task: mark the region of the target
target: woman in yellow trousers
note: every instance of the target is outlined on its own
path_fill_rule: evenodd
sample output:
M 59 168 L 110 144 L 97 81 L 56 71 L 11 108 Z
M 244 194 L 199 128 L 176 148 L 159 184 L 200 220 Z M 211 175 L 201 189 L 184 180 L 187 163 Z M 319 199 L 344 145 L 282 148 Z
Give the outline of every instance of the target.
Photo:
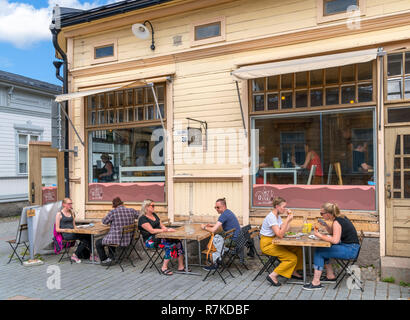
M 272 244 L 272 238 L 277 237 L 282 238 L 289 229 L 291 220 L 293 219 L 293 214 L 286 207 L 286 200 L 280 197 L 278 197 L 273 200 L 273 210 L 267 215 L 262 224 L 260 233 L 261 237 L 260 242 L 260 247 L 263 254 L 277 257 L 281 262 L 277 268 L 270 274 L 266 278 L 272 285 L 277 286 L 281 285 L 277 278 L 278 274 L 286 278 L 302 279 L 302 276 L 295 270 L 299 270 L 303 268 L 302 248 Z M 288 213 L 285 221 L 283 223 L 280 214 Z

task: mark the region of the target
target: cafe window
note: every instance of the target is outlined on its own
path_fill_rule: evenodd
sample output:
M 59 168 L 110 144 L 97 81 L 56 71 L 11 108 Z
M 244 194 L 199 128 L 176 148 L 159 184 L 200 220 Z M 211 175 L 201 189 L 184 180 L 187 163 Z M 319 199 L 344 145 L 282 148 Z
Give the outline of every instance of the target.
M 251 113 L 275 113 L 292 110 L 310 109 L 311 110 L 338 105 L 348 105 L 350 106 L 361 105 L 374 102 L 374 83 L 373 76 L 374 62 L 363 63 L 331 68 L 279 75 L 268 77 L 250 80 L 250 99 Z
M 410 51 L 405 52 L 395 53 L 387 55 L 387 71 L 386 75 L 387 87 L 386 98 L 387 102 L 393 102 L 406 100 L 410 100 Z
M 146 197 L 158 202 L 165 202 L 165 196 L 164 131 L 160 120 L 159 111 L 165 120 L 165 84 L 156 84 L 154 87 L 159 106 L 159 110 L 155 103 L 155 98 L 150 87 L 134 88 L 94 95 L 86 98 L 87 111 L 88 177 L 88 201 L 109 202 L 116 196 L 120 196 L 123 201 L 134 202 L 142 202 Z
M 375 170 L 375 151 L 374 106 L 358 110 L 350 109 L 329 111 L 306 112 L 296 114 L 256 116 L 251 118 L 251 122 L 254 134 L 252 147 L 254 156 L 253 189 L 253 206 L 257 206 L 261 196 L 261 190 L 276 189 L 272 194 L 287 196 L 285 189 L 289 192 L 288 197 L 304 197 L 304 192 L 316 192 L 317 199 L 321 201 L 331 200 L 335 192 L 341 191 L 340 197 L 345 192 L 350 192 L 357 187 L 360 192 L 366 193 L 370 198 L 367 210 L 373 210 L 375 205 Z M 297 206 L 306 208 L 321 207 L 318 203 L 312 206 L 312 202 L 315 196 L 310 197 L 306 202 Z M 358 208 L 354 206 L 348 209 L 364 209 L 359 199 L 353 199 Z M 329 192 L 329 200 L 322 196 L 320 192 Z M 323 186 L 324 191 L 317 187 Z M 301 194 L 296 194 L 299 189 Z

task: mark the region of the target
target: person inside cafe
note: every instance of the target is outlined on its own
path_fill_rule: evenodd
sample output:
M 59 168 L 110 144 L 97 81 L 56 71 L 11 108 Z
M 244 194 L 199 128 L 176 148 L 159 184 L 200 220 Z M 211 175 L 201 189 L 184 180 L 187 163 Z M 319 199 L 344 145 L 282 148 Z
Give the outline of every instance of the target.
M 88 259 L 92 260 L 93 258 L 90 253 L 91 243 L 91 235 L 83 234 L 71 233 L 65 232 L 69 229 L 76 229 L 75 217 L 75 213 L 72 207 L 73 203 L 70 198 L 65 198 L 62 202 L 62 210 L 56 214 L 55 223 L 55 228 L 56 232 L 61 233 L 63 239 L 68 241 L 73 240 L 81 240 L 76 250 L 71 257 L 70 260 L 76 263 L 81 263 L 81 259 Z M 98 261 L 96 256 L 94 259 Z
M 184 261 L 184 249 L 180 240 L 161 238 L 156 238 L 155 235 L 159 233 L 176 231 L 172 228 L 168 228 L 161 223 L 160 219 L 155 212 L 155 205 L 153 200 L 147 199 L 142 204 L 140 217 L 138 221 L 138 227 L 143 238 L 146 248 L 155 248 L 157 247 L 162 248 L 165 252 L 163 264 L 161 270 L 163 275 L 171 276 L 173 273 L 169 268 L 170 257 L 178 259 L 178 271 L 185 271 L 189 272 L 191 270 L 185 270 Z
M 273 198 L 273 209 L 264 219 L 260 232 L 260 248 L 262 252 L 267 255 L 277 257 L 281 263 L 266 277 L 266 280 L 274 286 L 280 286 L 281 284 L 278 279 L 279 275 L 286 278 L 291 278 L 301 280 L 302 276 L 296 271 L 303 268 L 303 256 L 301 247 L 278 245 L 271 242 L 275 238 L 282 239 L 288 231 L 290 227 L 290 223 L 293 219 L 293 213 L 286 207 L 287 205 L 286 200 L 280 197 Z M 282 221 L 281 215 L 287 214 L 286 220 Z
M 268 167 L 269 165 L 265 160 L 266 154 L 265 156 L 266 151 L 266 147 L 264 146 L 260 146 L 259 149 L 259 168 L 256 174 L 256 184 L 262 184 L 264 183 L 264 179 L 263 176 L 264 176 L 262 168 Z
M 353 171 L 356 172 L 368 172 L 371 168 L 372 170 L 372 166 L 367 164 L 365 160 L 365 154 L 367 151 L 367 142 L 358 142 L 355 147 L 353 151 Z
M 215 224 L 201 224 L 202 229 L 212 233 L 217 233 L 220 228 L 225 232 L 230 230 L 235 229 L 232 239 L 233 245 L 235 245 L 235 240 L 239 237 L 241 232 L 241 228 L 238 220 L 236 216 L 232 211 L 227 208 L 226 200 L 225 198 L 221 198 L 216 200 L 215 209 L 220 216 Z M 213 264 L 215 265 L 209 266 L 203 268 L 208 271 L 210 269 L 212 270 L 218 268 L 218 264 Z M 240 252 L 239 255 L 243 257 L 243 252 Z
M 113 178 L 114 174 L 114 168 L 113 163 L 109 160 L 111 160 L 111 158 L 107 153 L 103 153 L 101 156 L 101 159 L 104 164 L 103 168 L 102 168 L 101 172 L 98 177 L 99 181 L 104 182 L 111 182 L 115 179 Z
M 315 175 L 312 182 L 314 184 L 322 184 L 323 182 L 323 171 L 321 161 L 319 156 L 316 152 L 316 151 L 312 149 L 310 145 L 311 145 L 310 142 L 306 142 L 304 146 L 306 157 L 305 156 L 305 161 L 300 167 L 307 170 L 308 175 L 312 167 L 312 165 L 316 165 L 316 168 Z M 292 161 L 295 167 L 297 165 L 294 158 L 292 158 Z
M 316 248 L 313 261 L 314 275 L 312 282 L 303 286 L 303 289 L 308 290 L 321 290 L 323 287 L 320 282 L 334 282 L 336 277 L 329 261 L 331 258 L 352 259 L 357 256 L 360 245 L 356 229 L 350 220 L 345 216 L 340 213 L 340 210 L 336 203 L 326 203 L 322 205 L 320 213 L 324 220 L 330 221 L 330 225 L 323 221 L 321 224 L 325 227 L 327 232 L 330 235 L 325 235 L 319 232 L 317 227 L 315 227 L 314 235 L 319 239 L 332 243 L 331 247 Z M 326 270 L 326 276 L 321 278 L 324 267 Z
M 112 200 L 112 205 L 113 209 L 101 220 L 104 225 L 110 225 L 110 230 L 103 238 L 96 241 L 96 247 L 100 261 L 102 266 L 108 265 L 114 261 L 116 248 L 112 245 L 126 246 L 130 244 L 132 234 L 130 233 L 124 235 L 122 239 L 122 231 L 123 227 L 135 223 L 139 216 L 140 212 L 132 208 L 125 207 L 123 201 L 118 197 L 117 197 Z M 108 247 L 109 255 L 106 254 L 105 247 Z

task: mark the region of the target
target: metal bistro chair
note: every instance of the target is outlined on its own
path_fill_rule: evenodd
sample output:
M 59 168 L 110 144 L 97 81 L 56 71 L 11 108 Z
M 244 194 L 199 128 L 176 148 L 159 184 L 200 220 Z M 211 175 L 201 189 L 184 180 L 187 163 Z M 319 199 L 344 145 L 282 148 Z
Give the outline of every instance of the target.
M 213 270 L 212 276 L 213 275 L 217 272 L 221 278 L 224 283 L 226 284 L 226 282 L 223 276 L 222 277 L 222 272 L 226 269 L 232 278 L 234 278 L 234 277 L 224 262 L 224 260 L 227 256 L 227 252 L 232 248 L 232 243 L 233 235 L 235 231 L 235 228 L 229 230 L 224 233 L 223 240 L 224 245 L 222 247 L 220 252 L 219 250 L 220 257 L 218 258 L 216 263 L 217 267 L 214 269 L 210 269 L 203 280 L 204 281 L 206 280 Z M 221 271 L 219 271 L 219 267 L 222 267 Z M 206 254 L 206 251 L 201 252 Z
M 18 228 L 18 231 L 15 239 L 6 240 L 7 244 L 8 242 L 13 251 L 9 260 L 7 264 L 10 263 L 13 258 L 14 255 L 16 255 L 22 265 L 25 255 L 26 255 L 29 248 L 26 242 L 21 240 L 21 235 L 24 230 L 27 230 L 27 224 L 20 224 Z M 25 247 L 24 252 L 22 257 L 18 254 L 17 250 L 20 245 L 24 245 Z
M 142 274 L 149 265 L 151 262 L 151 264 L 150 268 L 155 267 L 159 274 L 162 274 L 156 263 L 159 257 L 162 263 L 163 260 L 162 253 L 164 251 L 157 246 L 153 248 L 147 248 L 142 237 L 140 237 L 140 242 L 143 249 L 149 260 L 141 271 Z
M 114 255 L 114 260 L 109 263 L 107 267 L 107 269 L 113 264 L 118 263 L 123 273 L 124 270 L 121 264 L 126 257 L 130 262 L 133 267 L 135 267 L 130 256 L 129 251 L 132 250 L 133 243 L 133 239 L 135 234 L 136 228 L 137 228 L 135 223 L 132 224 L 123 227 L 120 242 L 121 243 L 124 238 L 127 234 L 131 234 L 131 238 L 129 243 L 125 246 L 123 246 L 116 244 L 107 244 L 108 246 L 113 247 L 119 248 L 119 250 L 116 250 L 115 257 Z M 117 252 L 120 251 L 119 253 Z
M 131 246 L 131 249 L 130 249 L 128 254 L 126 258 L 129 259 L 132 253 L 135 252 L 136 256 L 141 260 L 143 260 L 140 255 L 136 248 L 141 235 L 139 229 L 138 231 L 138 227 L 137 226 L 134 235 L 134 237 L 132 238 L 130 246 Z
M 262 275 L 262 273 L 266 271 L 266 272 L 270 273 L 270 269 L 274 267 L 277 262 L 280 262 L 277 257 L 268 255 L 262 253 L 261 255 L 258 254 L 255 247 L 255 252 L 257 255 L 262 265 L 262 267 L 258 273 L 252 280 L 252 281 L 256 280 L 258 276 Z M 255 228 L 248 230 L 251 235 L 252 239 L 256 237 L 260 238 L 260 228 L 255 227 Z M 265 258 L 265 262 L 264 260 L 263 258 Z
M 362 292 L 364 291 L 363 286 L 363 281 L 357 277 L 357 276 L 351 268 L 357 261 L 357 260 L 359 256 L 363 241 L 364 237 L 364 234 L 362 230 L 361 230 L 359 234 L 359 242 L 360 246 L 357 254 L 355 258 L 351 259 L 344 259 L 336 258 L 334 259 L 339 265 L 342 269 L 338 274 L 336 277 L 336 284 L 334 288 L 335 289 L 338 287 L 346 275 L 347 273 L 352 279 L 353 283 L 357 283 L 359 287 Z
M 235 246 L 231 247 L 226 253 L 227 258 L 228 256 L 228 261 L 226 265 L 227 269 L 228 267 L 229 269 L 232 264 L 237 269 L 241 276 L 243 274 L 242 273 L 240 269 L 234 262 L 235 259 L 239 259 L 240 265 L 241 265 L 247 270 L 249 270 L 245 263 L 244 258 L 244 250 L 248 241 L 247 237 L 246 237 L 245 233 L 248 234 L 247 229 L 249 228 L 247 227 L 243 227 L 235 242 Z

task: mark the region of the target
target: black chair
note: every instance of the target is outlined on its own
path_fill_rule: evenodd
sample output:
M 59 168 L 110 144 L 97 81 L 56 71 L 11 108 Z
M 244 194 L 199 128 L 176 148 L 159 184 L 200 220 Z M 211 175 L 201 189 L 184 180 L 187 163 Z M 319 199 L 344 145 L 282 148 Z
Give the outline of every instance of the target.
M 241 265 L 247 270 L 249 270 L 245 263 L 244 256 L 244 250 L 248 241 L 246 234 L 248 234 L 247 229 L 248 231 L 248 227 L 244 227 L 239 234 L 233 246 L 226 252 L 226 256 L 228 257 L 228 262 L 227 262 L 225 267 L 230 268 L 233 264 L 238 271 L 242 276 L 242 273 L 239 267 L 234 263 L 235 259 L 239 259 L 240 265 Z
M 143 249 L 149 260 L 141 271 L 141 273 L 143 273 L 147 267 L 151 264 L 150 268 L 155 267 L 159 274 L 162 274 L 161 271 L 156 264 L 158 257 L 162 263 L 163 259 L 162 254 L 163 250 L 158 248 L 158 245 L 153 248 L 147 248 L 144 242 L 142 237 L 139 237 L 141 245 Z
M 136 248 L 141 235 L 138 229 L 134 231 L 136 232 L 135 233 L 130 245 L 131 246 L 131 250 L 129 250 L 129 252 L 126 258 L 128 258 L 129 259 L 132 253 L 135 252 L 136 256 L 141 260 L 143 260 L 140 255 Z
M 355 258 L 351 259 L 344 259 L 336 258 L 334 259 L 337 263 L 342 269 L 341 270 L 336 277 L 336 284 L 334 288 L 335 289 L 339 286 L 342 281 L 347 274 L 352 278 L 352 283 L 357 283 L 359 287 L 362 292 L 364 291 L 363 286 L 363 281 L 356 276 L 355 272 L 351 268 L 357 261 L 357 260 L 359 256 L 363 241 L 364 237 L 364 234 L 362 230 L 361 230 L 359 234 L 359 242 L 360 246 L 357 254 Z
M 261 256 L 257 251 L 255 247 L 254 246 L 254 251 L 262 265 L 262 267 L 258 273 L 252 280 L 252 281 L 256 280 L 257 277 L 261 275 L 266 271 L 269 275 L 271 272 L 270 270 L 274 268 L 276 263 L 280 262 L 277 257 L 268 255 L 262 253 Z M 249 230 L 250 237 L 253 239 L 256 237 L 260 238 L 260 229 L 256 227 Z
M 111 265 L 115 264 L 119 264 L 123 273 L 124 270 L 122 264 L 124 258 L 127 258 L 130 262 L 133 267 L 135 267 L 131 258 L 130 257 L 130 251 L 132 250 L 133 246 L 133 239 L 135 234 L 136 228 L 135 222 L 134 224 L 128 225 L 123 227 L 120 242 L 120 244 L 125 237 L 125 236 L 130 234 L 131 236 L 130 242 L 126 245 L 122 246 L 118 244 L 106 244 L 108 245 L 106 246 L 118 248 L 117 249 L 114 256 L 114 260 L 110 261 L 110 262 L 107 267 L 107 270 Z
M 64 240 L 63 238 L 62 242 L 62 246 L 63 250 L 62 250 L 63 252 L 58 262 L 60 263 L 64 257 L 65 255 L 70 261 L 72 265 L 72 263 L 73 261 L 71 259 L 69 253 L 70 248 L 75 246 L 76 240 Z
M 10 263 L 13 258 L 15 254 L 22 265 L 23 264 L 23 260 L 29 249 L 29 248 L 26 242 L 21 240 L 21 235 L 23 231 L 27 230 L 27 224 L 20 224 L 18 228 L 18 231 L 15 239 L 6 240 L 7 244 L 8 242 L 13 251 L 7 264 Z M 26 246 L 25 247 L 22 258 L 19 254 L 18 255 L 17 249 L 22 245 Z
M 220 255 L 216 262 L 216 266 L 214 269 L 210 269 L 203 280 L 204 281 L 207 279 L 210 274 L 214 275 L 216 271 L 217 272 L 224 283 L 226 284 L 225 278 L 222 276 L 222 272 L 226 269 L 232 278 L 234 278 L 234 277 L 228 268 L 224 261 L 227 256 L 227 252 L 232 249 L 233 239 L 233 235 L 235 231 L 235 228 L 229 230 L 224 233 L 223 240 L 224 246 L 223 244 L 222 248 L 218 251 Z M 206 253 L 206 249 L 205 251 L 202 251 L 202 253 Z M 221 267 L 221 271 L 219 270 Z

